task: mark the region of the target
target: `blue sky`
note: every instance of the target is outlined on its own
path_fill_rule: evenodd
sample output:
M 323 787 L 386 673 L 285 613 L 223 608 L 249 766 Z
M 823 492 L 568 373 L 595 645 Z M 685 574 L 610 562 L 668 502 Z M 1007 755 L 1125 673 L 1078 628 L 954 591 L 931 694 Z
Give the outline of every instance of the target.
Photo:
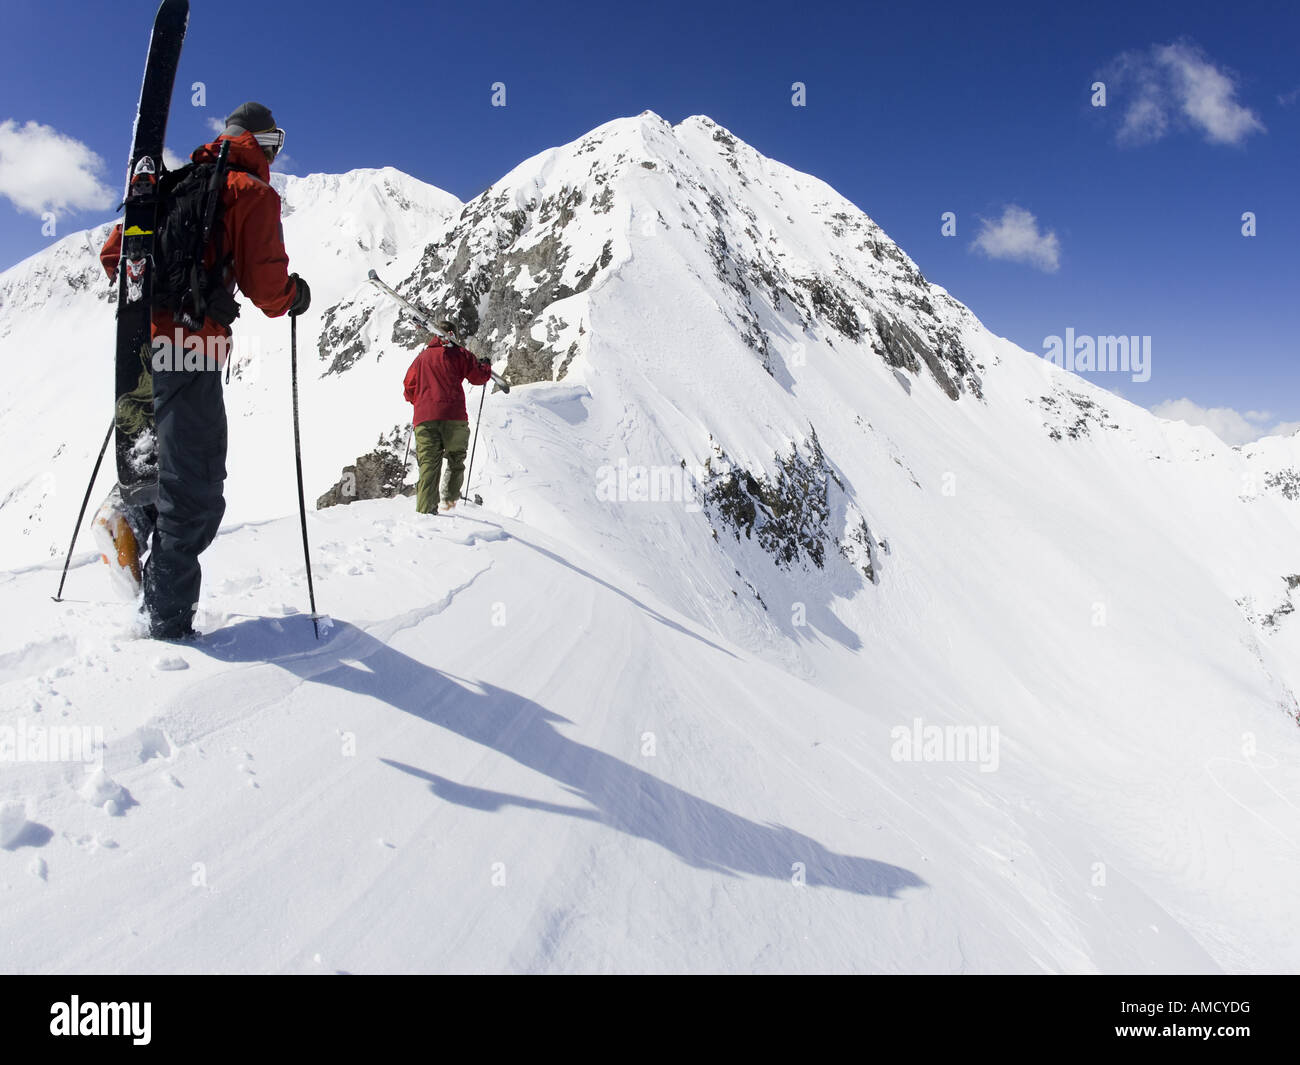
M 888 5 L 654 2 L 631 13 L 623 5 L 555 2 L 436 5 L 320 0 L 310 3 L 195 0 L 167 141 L 182 154 L 209 137 L 208 122 L 248 98 L 267 102 L 289 134 L 285 149 L 298 173 L 391 164 L 467 200 L 523 159 L 615 117 L 651 109 L 672 121 L 704 112 L 766 154 L 828 181 L 872 216 L 934 280 L 970 306 L 991 329 L 1038 353 L 1051 334 L 1151 336 L 1151 381 L 1101 374 L 1097 381 L 1146 406 L 1177 399 L 1238 412 L 1249 428 L 1300 420 L 1300 139 L 1300 5 L 1240 2 L 1216 13 L 1211 6 L 1097 2 L 1055 10 L 1043 3 Z M 5 0 L 0 83 L 0 268 L 48 245 L 38 214 L 14 206 L 25 124 L 35 121 L 101 157 L 100 183 L 119 190 L 154 0 Z M 1002 231 L 1001 258 L 972 249 L 984 219 L 998 223 L 1009 205 L 1033 217 L 1027 232 Z M 112 210 L 59 211 L 59 235 L 106 219 Z M 1100 77 L 1107 85 L 1107 108 L 1092 107 L 1090 85 Z M 190 107 L 188 86 L 205 83 L 208 107 Z M 506 83 L 507 107 L 491 107 L 491 85 Z M 807 85 L 807 107 L 790 105 L 795 80 Z M 941 236 L 941 215 L 956 213 L 957 236 Z M 1258 235 L 1243 237 L 1241 215 L 1254 211 Z

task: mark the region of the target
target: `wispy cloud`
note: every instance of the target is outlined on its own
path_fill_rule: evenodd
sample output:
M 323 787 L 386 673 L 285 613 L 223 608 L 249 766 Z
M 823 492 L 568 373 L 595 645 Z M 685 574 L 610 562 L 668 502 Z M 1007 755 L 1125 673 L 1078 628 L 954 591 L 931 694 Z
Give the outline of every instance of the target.
M 1277 98 L 1278 103 L 1284 107 L 1290 107 L 1295 105 L 1300 98 L 1300 86 L 1297 87 L 1285 93 L 1279 94 Z
M 104 160 L 86 145 L 47 126 L 31 121 L 21 126 L 11 118 L 0 122 L 0 195 L 10 200 L 19 211 L 39 216 L 46 211 L 105 210 L 113 206 L 118 196 L 103 182 Z
M 1124 108 L 1117 139 L 1122 143 L 1141 144 L 1153 142 L 1180 128 L 1198 132 L 1210 143 L 1236 145 L 1255 133 L 1265 132 L 1265 126 L 1255 112 L 1237 101 L 1237 80 L 1230 71 L 1213 63 L 1200 48 L 1189 42 L 1181 41 L 1122 54 L 1102 73 Z
M 1055 272 L 1059 269 L 1060 243 L 1054 231 L 1041 232 L 1035 215 L 1017 205 L 1006 205 L 1000 219 L 994 221 L 980 218 L 981 228 L 970 248 L 979 251 L 990 258 L 1027 263 L 1045 272 Z
M 212 132 L 219 135 L 223 132 L 226 127 L 225 119 L 210 116 L 205 120 L 208 127 Z
M 1208 428 L 1228 444 L 1239 445 L 1252 442 L 1266 436 L 1288 436 L 1300 431 L 1300 422 L 1276 421 L 1273 412 L 1253 410 L 1242 412 L 1226 407 L 1205 408 L 1186 398 L 1161 402 L 1152 407 L 1152 413 L 1159 417 Z

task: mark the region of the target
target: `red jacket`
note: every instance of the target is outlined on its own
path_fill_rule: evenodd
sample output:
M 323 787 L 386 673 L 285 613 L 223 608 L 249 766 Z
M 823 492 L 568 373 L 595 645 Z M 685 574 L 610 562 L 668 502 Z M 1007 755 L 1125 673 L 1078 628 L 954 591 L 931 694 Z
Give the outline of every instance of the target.
M 230 261 L 224 278 L 232 293 L 236 284 L 241 292 L 270 318 L 285 314 L 296 297 L 296 284 L 288 277 L 288 257 L 283 244 L 279 194 L 269 185 L 270 175 L 266 155 L 249 132 L 232 138 L 222 137 L 195 150 L 191 158 L 195 163 L 215 163 L 220 140 L 231 140 L 223 196 L 224 252 Z M 122 244 L 122 227 L 120 223 L 113 230 L 100 253 L 100 259 L 110 278 L 115 278 Z M 155 310 L 152 319 L 153 336 L 172 336 L 179 325 L 168 311 Z M 208 318 L 196 335 L 208 337 L 230 336 L 230 330 Z M 209 248 L 204 262 L 209 269 L 214 265 L 215 248 Z
M 463 383 L 466 379 L 473 385 L 485 385 L 491 378 L 490 367 L 482 364 L 467 350 L 456 345 L 444 346 L 442 340 L 434 339 L 414 360 L 406 374 L 404 392 L 406 400 L 414 405 L 413 425 L 435 420 L 468 421 Z

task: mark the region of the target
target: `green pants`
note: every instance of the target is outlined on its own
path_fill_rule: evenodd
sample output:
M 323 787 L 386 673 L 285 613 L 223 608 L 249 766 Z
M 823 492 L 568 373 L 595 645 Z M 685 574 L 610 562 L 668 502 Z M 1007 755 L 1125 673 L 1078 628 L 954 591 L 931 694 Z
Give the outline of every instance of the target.
M 416 497 L 416 508 L 419 513 L 436 513 L 440 494 L 443 501 L 459 501 L 465 472 L 465 459 L 469 442 L 469 423 L 465 421 L 433 420 L 416 425 L 414 429 L 419 475 Z M 445 484 L 441 484 L 444 458 L 447 468 Z

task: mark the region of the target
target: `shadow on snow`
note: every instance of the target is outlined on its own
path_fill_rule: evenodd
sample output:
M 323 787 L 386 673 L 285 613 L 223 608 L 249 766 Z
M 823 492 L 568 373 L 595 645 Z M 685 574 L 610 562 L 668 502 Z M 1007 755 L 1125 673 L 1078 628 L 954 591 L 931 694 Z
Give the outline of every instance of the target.
M 307 616 L 280 619 L 260 618 L 242 622 L 200 639 L 193 648 L 226 663 L 274 663 L 306 681 L 377 700 L 493 750 L 559 783 L 588 805 L 560 805 L 459 784 L 425 770 L 388 759 L 384 763 L 427 782 L 434 796 L 470 809 L 495 812 L 508 805 L 587 820 L 656 843 L 692 866 L 728 875 L 750 875 L 790 881 L 796 861 L 804 864 L 807 885 L 836 888 L 861 895 L 895 897 L 902 888 L 926 886 L 912 871 L 880 861 L 836 853 L 806 835 L 777 824 L 752 821 L 687 792 L 613 756 L 563 735 L 556 726 L 568 720 L 525 697 L 494 685 L 461 680 L 410 657 L 347 622 L 331 622 L 317 642 Z

